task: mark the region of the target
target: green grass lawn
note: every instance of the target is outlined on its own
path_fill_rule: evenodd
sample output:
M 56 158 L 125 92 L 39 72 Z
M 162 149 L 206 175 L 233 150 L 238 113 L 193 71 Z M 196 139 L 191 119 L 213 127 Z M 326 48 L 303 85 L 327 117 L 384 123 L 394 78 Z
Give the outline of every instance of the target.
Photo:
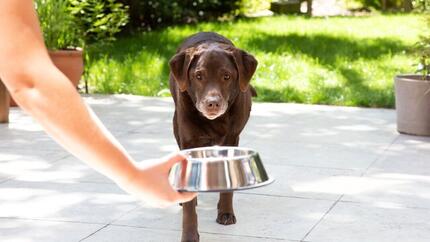
M 120 38 L 113 44 L 105 46 L 96 45 L 89 48 L 90 61 L 87 62 L 86 78 L 96 93 L 125 93 L 154 96 L 166 95 L 168 87 L 168 61 L 184 38 L 198 31 L 215 31 L 229 38 L 239 47 L 255 55 L 260 64 L 252 81 L 258 92 L 257 101 L 306 103 L 374 107 L 394 107 L 393 77 L 399 73 L 410 73 L 414 71 L 417 60 L 407 51 L 418 39 L 420 32 L 426 26 L 422 15 L 380 15 L 370 17 L 307 18 L 299 16 L 285 17 L 272 17 L 248 20 L 241 20 L 230 23 L 207 23 L 191 26 L 176 26 L 153 32 L 148 32 Z

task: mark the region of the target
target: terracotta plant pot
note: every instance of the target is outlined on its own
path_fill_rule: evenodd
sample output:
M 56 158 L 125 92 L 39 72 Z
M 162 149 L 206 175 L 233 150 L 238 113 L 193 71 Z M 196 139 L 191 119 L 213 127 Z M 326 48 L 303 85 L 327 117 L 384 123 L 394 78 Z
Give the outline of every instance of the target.
M 430 136 L 430 76 L 424 81 L 420 75 L 399 75 L 395 77 L 395 87 L 397 119 L 397 128 L 398 132 L 408 134 L 426 136 Z
M 73 50 L 65 50 L 49 51 L 50 58 L 58 69 L 69 78 L 73 85 L 77 87 L 82 76 L 84 69 L 83 53 L 82 49 L 78 48 Z M 15 100 L 11 99 L 11 106 L 16 106 Z

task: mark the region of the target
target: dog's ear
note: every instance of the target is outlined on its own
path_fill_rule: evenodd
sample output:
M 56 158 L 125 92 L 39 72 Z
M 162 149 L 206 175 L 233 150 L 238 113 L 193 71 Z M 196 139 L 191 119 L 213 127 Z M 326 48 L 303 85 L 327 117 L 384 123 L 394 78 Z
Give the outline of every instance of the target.
M 194 50 L 192 49 L 189 49 L 182 51 L 173 56 L 169 62 L 170 69 L 173 76 L 173 77 L 178 84 L 180 91 L 183 92 L 187 90 L 188 82 L 188 71 L 192 60 L 194 55 L 193 54 Z
M 235 48 L 233 48 L 232 53 L 238 71 L 239 79 L 239 85 L 242 92 L 248 91 L 247 90 L 249 86 L 249 83 L 253 75 L 254 74 L 258 64 L 258 62 L 253 56 L 242 50 Z

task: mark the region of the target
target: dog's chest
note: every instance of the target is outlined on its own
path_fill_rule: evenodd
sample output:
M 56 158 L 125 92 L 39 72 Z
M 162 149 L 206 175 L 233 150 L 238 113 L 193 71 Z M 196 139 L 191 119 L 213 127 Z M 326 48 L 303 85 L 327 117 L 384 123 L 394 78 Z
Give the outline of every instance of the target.
M 228 145 L 230 138 L 234 136 L 240 135 L 235 131 L 236 129 L 235 125 L 233 121 L 230 117 L 224 117 L 224 118 L 217 120 L 210 121 L 206 122 L 199 126 L 201 130 L 200 134 L 202 134 L 201 138 L 202 138 L 207 145 Z

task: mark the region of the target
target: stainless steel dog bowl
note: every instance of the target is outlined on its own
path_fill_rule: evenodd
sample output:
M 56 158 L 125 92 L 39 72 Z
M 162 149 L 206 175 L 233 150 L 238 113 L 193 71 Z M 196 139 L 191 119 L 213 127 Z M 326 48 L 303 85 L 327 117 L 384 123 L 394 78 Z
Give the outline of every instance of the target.
M 180 152 L 187 157 L 187 162 L 179 163 L 174 166 L 170 172 L 169 177 L 170 182 L 173 188 L 179 191 L 204 192 L 229 191 L 236 190 L 249 189 L 263 186 L 271 183 L 274 179 L 270 179 L 257 152 L 251 149 L 245 148 L 222 146 L 214 146 L 212 147 L 207 147 L 183 150 Z

